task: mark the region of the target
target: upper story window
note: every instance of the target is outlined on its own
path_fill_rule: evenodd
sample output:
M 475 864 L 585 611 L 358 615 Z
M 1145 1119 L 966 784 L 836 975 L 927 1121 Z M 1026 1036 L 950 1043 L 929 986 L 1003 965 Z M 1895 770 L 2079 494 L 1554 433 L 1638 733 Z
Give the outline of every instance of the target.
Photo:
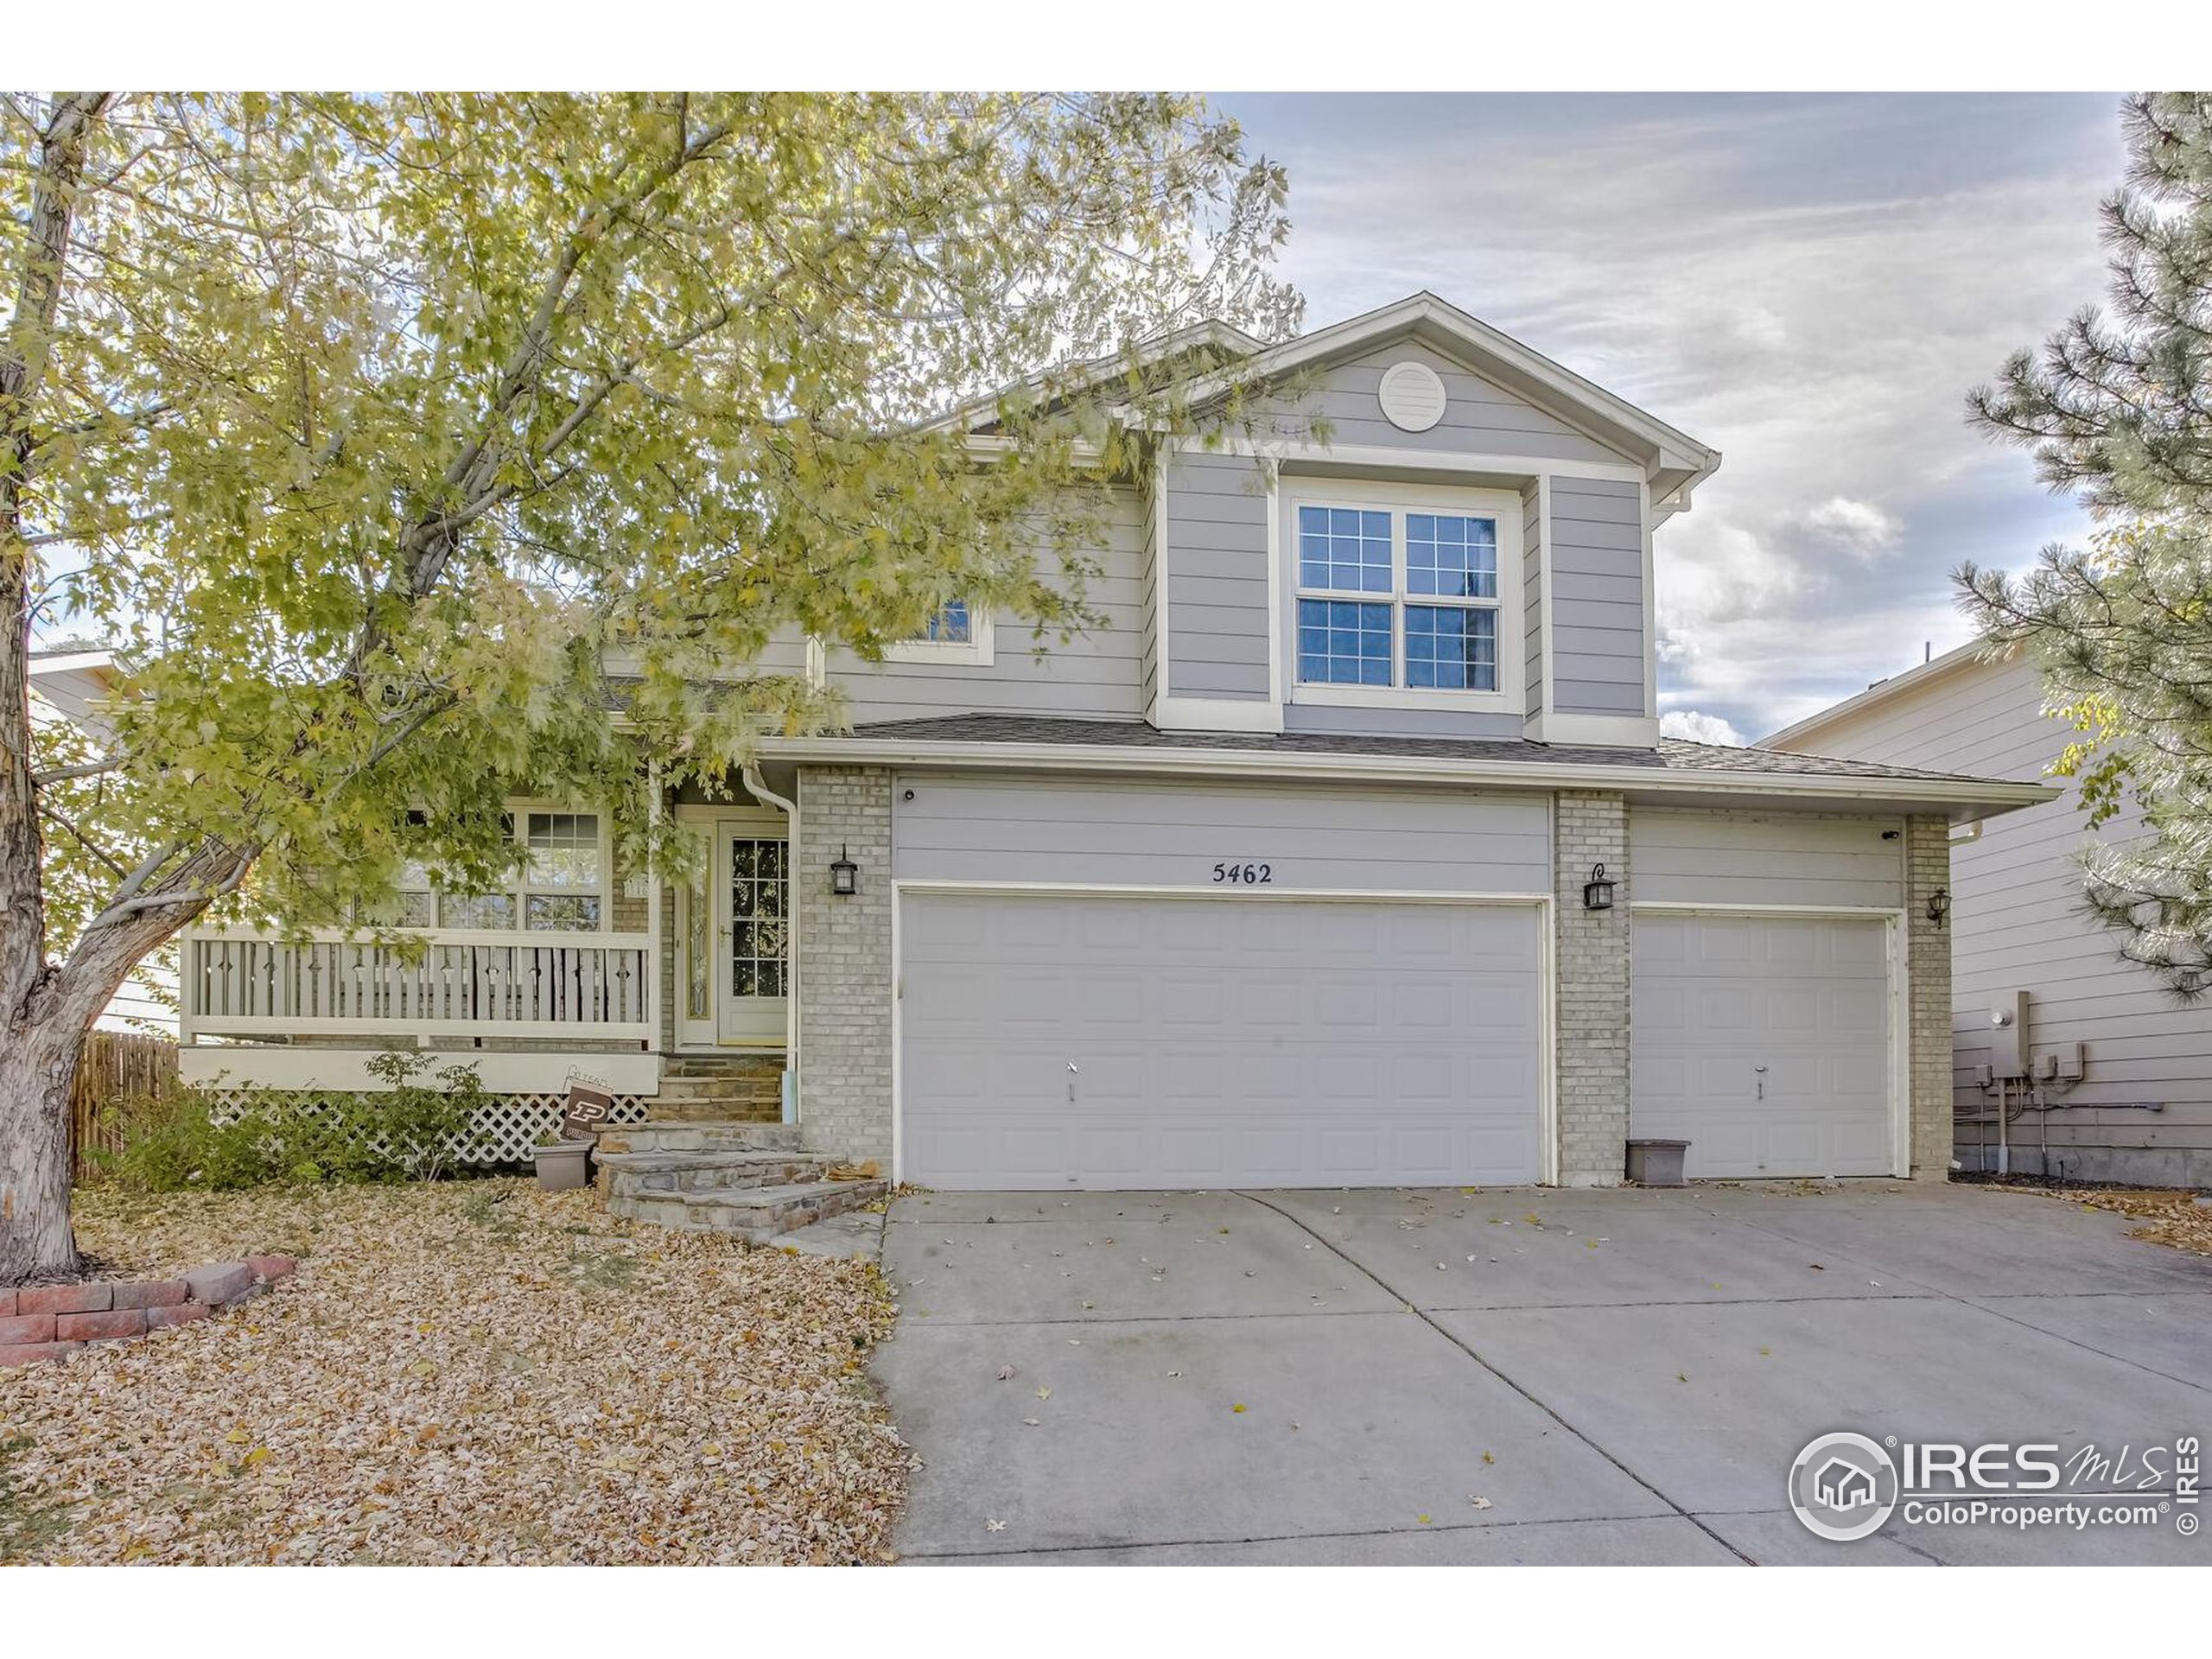
M 1512 674 L 1519 632 L 1503 620 L 1504 595 L 1518 588 L 1519 498 L 1496 492 L 1427 490 L 1362 484 L 1327 485 L 1314 480 L 1310 492 L 1287 503 L 1295 562 L 1294 628 L 1295 696 L 1302 700 L 1401 703 L 1432 707 L 1517 707 Z
M 884 654 L 892 662 L 932 662 L 989 665 L 994 660 L 991 619 L 988 609 L 973 607 L 964 596 L 947 600 L 915 638 L 890 645 Z
M 972 643 L 972 631 L 968 603 L 964 598 L 948 601 L 931 620 L 920 638 L 930 642 L 968 644 Z

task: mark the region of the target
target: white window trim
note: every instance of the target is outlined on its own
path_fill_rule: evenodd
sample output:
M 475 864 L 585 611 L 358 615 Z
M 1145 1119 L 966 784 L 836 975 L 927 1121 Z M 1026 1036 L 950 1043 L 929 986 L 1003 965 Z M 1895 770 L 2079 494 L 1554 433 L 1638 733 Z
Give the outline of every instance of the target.
M 502 810 L 512 821 L 512 842 L 516 859 L 513 882 L 478 895 L 453 891 L 452 897 L 461 899 L 504 895 L 513 901 L 513 922 L 505 928 L 464 930 L 518 936 L 613 932 L 613 918 L 620 887 L 614 874 L 611 816 L 604 808 L 541 798 L 514 798 L 503 802 Z M 527 925 L 528 899 L 532 892 L 528 881 L 528 817 L 531 812 L 595 816 L 598 827 L 597 841 L 601 883 L 595 890 L 536 888 L 540 896 L 596 896 L 600 901 L 600 920 L 594 928 L 531 929 Z M 402 891 L 431 893 L 434 919 L 442 915 L 435 902 L 448 893 L 432 877 L 427 888 L 402 887 Z M 401 930 L 431 933 L 454 931 L 436 919 L 431 926 Z
M 1292 702 L 1317 705 L 1467 711 L 1523 714 L 1522 633 L 1513 598 L 1522 592 L 1522 497 L 1513 491 L 1285 475 L 1281 476 L 1278 538 L 1287 566 L 1281 619 L 1286 695 Z M 1431 512 L 1494 518 L 1497 524 L 1497 690 L 1492 692 L 1405 687 L 1403 609 L 1408 603 L 1480 608 L 1490 601 L 1465 602 L 1446 596 L 1408 594 L 1404 519 L 1408 512 Z M 1326 596 L 1392 607 L 1392 687 L 1306 683 L 1298 677 L 1298 600 Z M 1392 590 L 1388 593 L 1339 594 L 1302 588 L 1297 513 L 1300 506 L 1338 506 L 1391 512 Z
M 513 817 L 518 852 L 516 932 L 609 932 L 617 894 L 613 861 L 610 814 L 598 807 L 541 800 L 511 801 L 507 809 Z M 532 887 L 530 879 L 528 817 L 533 812 L 550 815 L 594 816 L 596 826 L 596 849 L 600 880 L 594 888 Z M 600 921 L 595 928 L 531 929 L 527 916 L 531 896 L 597 898 Z
M 969 639 L 963 641 L 942 641 L 920 639 L 898 641 L 886 646 L 884 655 L 886 662 L 926 664 L 953 664 L 990 667 L 995 662 L 995 630 L 989 608 L 971 603 L 969 607 Z

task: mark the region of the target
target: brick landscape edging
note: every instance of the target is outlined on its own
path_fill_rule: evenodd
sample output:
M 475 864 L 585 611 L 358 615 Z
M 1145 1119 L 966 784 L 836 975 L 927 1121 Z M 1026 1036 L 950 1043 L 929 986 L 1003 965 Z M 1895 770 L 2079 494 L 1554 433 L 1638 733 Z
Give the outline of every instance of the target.
M 0 1289 L 0 1367 L 16 1366 L 66 1357 L 89 1343 L 124 1340 L 207 1318 L 213 1312 L 246 1300 L 295 1272 L 296 1261 L 285 1255 L 251 1255 L 240 1261 L 211 1263 L 173 1279 L 136 1281 L 104 1281 Z

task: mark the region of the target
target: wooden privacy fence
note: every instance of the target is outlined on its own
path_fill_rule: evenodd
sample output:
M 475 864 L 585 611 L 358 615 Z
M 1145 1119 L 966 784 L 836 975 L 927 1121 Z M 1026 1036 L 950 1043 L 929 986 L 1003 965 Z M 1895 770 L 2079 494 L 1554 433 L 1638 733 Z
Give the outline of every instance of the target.
M 82 1179 L 95 1172 L 91 1154 L 95 1149 L 110 1154 L 120 1153 L 130 1127 L 124 1107 L 132 1100 L 166 1097 L 178 1087 L 176 1044 L 163 1037 L 95 1029 L 90 1035 L 76 1075 L 72 1103 L 72 1167 L 73 1179 Z

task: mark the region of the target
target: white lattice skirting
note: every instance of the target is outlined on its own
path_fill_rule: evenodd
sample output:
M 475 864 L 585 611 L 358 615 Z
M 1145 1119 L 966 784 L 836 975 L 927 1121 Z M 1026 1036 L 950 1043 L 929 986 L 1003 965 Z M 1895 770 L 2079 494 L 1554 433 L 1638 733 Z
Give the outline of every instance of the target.
M 455 1161 L 475 1167 L 530 1163 L 536 1147 L 556 1136 L 567 1107 L 565 1092 L 499 1095 L 476 1114 L 465 1143 L 454 1150 Z M 332 1109 L 328 1094 L 251 1089 L 225 1089 L 210 1091 L 215 1103 L 211 1115 L 219 1122 L 233 1121 L 251 1107 L 323 1116 Z M 607 1122 L 612 1126 L 640 1122 L 647 1116 L 648 1100 L 637 1095 L 617 1095 Z M 361 1132 L 378 1152 L 389 1153 L 392 1148 L 365 1127 Z M 373 1102 L 373 1094 L 353 1097 Z

